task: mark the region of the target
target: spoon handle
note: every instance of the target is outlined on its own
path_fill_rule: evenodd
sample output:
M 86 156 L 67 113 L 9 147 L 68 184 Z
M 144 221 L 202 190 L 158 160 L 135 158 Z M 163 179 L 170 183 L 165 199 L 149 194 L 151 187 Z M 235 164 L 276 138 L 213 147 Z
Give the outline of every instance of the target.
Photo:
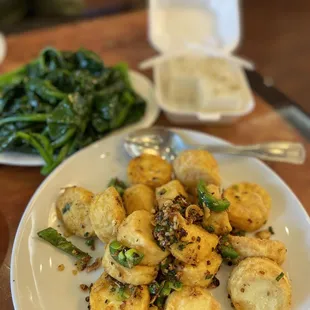
M 238 146 L 228 145 L 218 146 L 212 145 L 204 147 L 204 148 L 213 153 L 217 153 L 237 155 L 255 157 L 265 160 L 270 161 L 283 162 L 295 164 L 303 164 L 305 160 L 306 156 L 306 152 L 304 147 L 301 143 L 285 142 L 269 142 L 265 143 L 243 146 Z

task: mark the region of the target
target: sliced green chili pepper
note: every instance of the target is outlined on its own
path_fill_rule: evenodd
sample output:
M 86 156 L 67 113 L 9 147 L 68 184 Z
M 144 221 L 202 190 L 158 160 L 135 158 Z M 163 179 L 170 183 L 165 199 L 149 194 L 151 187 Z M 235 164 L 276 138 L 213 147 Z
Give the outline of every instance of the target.
M 204 205 L 210 209 L 212 211 L 219 212 L 224 211 L 228 208 L 230 204 L 228 200 L 226 199 L 217 199 L 212 195 L 209 193 L 204 182 L 200 180 L 197 186 L 198 198 L 198 204 L 202 207 Z
M 48 228 L 43 230 L 37 233 L 39 237 L 43 239 L 51 244 L 55 247 L 76 258 L 77 260 L 76 264 L 78 269 L 78 270 L 82 270 L 86 267 L 88 262 L 90 261 L 91 257 L 89 254 L 84 252 L 78 248 L 69 241 L 64 238 L 58 231 L 50 227 Z

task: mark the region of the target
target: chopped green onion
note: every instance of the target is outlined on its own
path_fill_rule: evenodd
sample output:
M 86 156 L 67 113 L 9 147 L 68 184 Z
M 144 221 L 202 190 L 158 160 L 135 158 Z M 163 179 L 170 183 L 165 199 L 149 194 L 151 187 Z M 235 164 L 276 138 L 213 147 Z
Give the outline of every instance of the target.
M 244 236 L 246 235 L 246 231 L 237 229 L 238 228 L 233 228 L 233 229 L 230 233 L 231 235 L 238 236 Z
M 125 256 L 128 263 L 130 265 L 134 266 L 139 264 L 142 260 L 144 256 L 142 253 L 140 253 L 134 249 L 130 249 L 125 252 Z
M 238 252 L 235 250 L 228 240 L 228 239 L 227 235 L 222 237 L 218 246 L 218 248 L 222 257 L 225 259 L 230 260 L 234 260 L 238 258 L 239 256 Z
M 110 252 L 112 255 L 116 253 L 117 251 L 121 251 L 123 248 L 122 244 L 115 240 L 116 241 L 112 241 L 109 246 Z
M 91 248 L 93 251 L 95 248 L 95 239 L 94 238 L 90 238 L 86 240 L 85 243 L 85 244 Z
M 109 247 L 110 253 L 113 259 L 121 265 L 127 268 L 133 268 L 134 266 L 139 264 L 142 260 L 144 256 L 143 254 L 139 252 L 134 249 L 131 249 L 124 246 L 122 244 L 115 240 L 110 243 Z
M 210 233 L 214 233 L 215 230 L 213 226 L 211 225 L 206 225 L 208 226 L 204 226 L 204 229 L 208 231 Z
M 276 281 L 279 281 L 284 277 L 284 273 L 282 272 L 276 277 Z
M 120 299 L 121 300 L 123 301 L 129 298 L 132 295 L 128 292 L 128 288 L 126 286 L 122 286 L 118 288 L 117 287 L 116 291 Z
M 206 280 L 211 279 L 213 276 L 213 274 L 209 273 L 205 276 L 205 278 Z
M 164 188 L 163 188 L 159 191 L 159 195 L 163 195 L 168 191 Z
M 121 196 L 123 195 L 125 190 L 127 187 L 127 185 L 121 180 L 117 178 L 112 178 L 108 184 L 108 187 L 112 187 L 111 186 L 115 188 Z
M 269 225 L 268 230 L 273 236 L 275 233 L 272 227 L 270 226 Z
M 120 262 L 122 265 L 126 265 L 126 258 L 124 253 L 123 252 L 119 252 L 118 257 L 119 264 Z
M 235 259 L 238 258 L 239 255 L 232 247 L 228 246 L 222 246 L 221 249 L 221 253 L 223 258 Z
M 175 280 L 164 280 L 159 284 L 155 281 L 150 284 L 149 286 L 149 290 L 151 294 L 156 296 L 156 297 L 152 303 L 153 304 L 154 303 L 157 307 L 162 308 L 164 305 L 166 298 L 170 295 L 173 290 L 179 291 L 182 287 L 182 283 L 180 281 L 173 279 Z
M 178 245 L 178 250 L 183 251 L 186 247 L 188 245 L 193 244 L 193 242 L 179 242 Z
M 182 287 L 182 283 L 179 281 L 170 281 L 169 284 L 170 288 L 174 290 L 179 291 Z
M 165 281 L 163 288 L 161 290 L 160 295 L 165 296 L 169 296 L 171 292 L 172 288 L 170 283 L 169 281 Z
M 71 206 L 71 204 L 70 203 L 66 203 L 63 209 L 62 210 L 63 215 L 64 214 L 68 211 L 70 210 Z
M 149 284 L 148 288 L 151 295 L 156 295 L 159 291 L 160 286 L 159 285 L 156 281 L 153 281 L 153 282 Z

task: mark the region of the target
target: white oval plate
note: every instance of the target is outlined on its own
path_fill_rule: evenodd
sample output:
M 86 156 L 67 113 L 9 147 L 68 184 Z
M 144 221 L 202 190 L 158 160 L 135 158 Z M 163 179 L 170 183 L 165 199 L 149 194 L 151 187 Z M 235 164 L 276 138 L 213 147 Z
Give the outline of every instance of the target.
M 158 117 L 160 110 L 156 103 L 153 86 L 152 82 L 146 77 L 140 73 L 135 71 L 130 71 L 130 77 L 132 85 L 135 91 L 146 100 L 147 104 L 146 112 L 142 119 L 138 122 L 122 128 L 115 131 L 110 134 L 111 135 L 121 132 L 126 132 L 134 129 L 143 128 L 151 126 L 155 122 Z M 0 154 L 0 164 L 19 166 L 42 166 L 44 163 L 43 159 L 38 155 L 34 154 L 27 154 L 16 152 L 4 152 Z
M 56 225 L 53 205 L 61 188 L 69 184 L 74 184 L 86 187 L 94 192 L 102 191 L 106 186 L 110 178 L 116 176 L 126 180 L 126 169 L 129 159 L 123 148 L 124 133 L 100 141 L 80 151 L 60 165 L 39 187 L 28 205 L 20 223 L 14 242 L 11 265 L 11 288 L 14 305 L 16 310 L 33 310 L 37 309 L 54 310 L 71 309 L 84 310 L 88 308 L 84 298 L 88 295 L 79 289 L 80 283 L 89 284 L 97 279 L 102 270 L 87 274 L 83 272 L 75 276 L 71 273 L 74 268 L 72 259 L 43 241 L 39 240 L 36 233 L 50 225 Z M 274 238 L 281 240 L 285 243 L 288 249 L 288 257 L 283 267 L 289 273 L 293 287 L 293 309 L 310 309 L 310 299 L 308 283 L 310 278 L 310 225 L 309 218 L 298 199 L 281 179 L 263 163 L 255 159 L 220 155 L 216 157 L 219 163 L 224 187 L 236 182 L 243 181 L 255 182 L 266 188 L 272 197 L 273 204 L 270 218 L 266 226 L 273 226 L 275 233 Z M 222 266 L 218 275 L 221 282 L 220 286 L 212 291 L 221 304 L 223 309 L 230 309 L 230 303 L 227 297 L 226 284 L 231 267 Z M 193 131 L 175 130 L 189 142 L 196 144 L 201 143 L 210 143 L 221 144 L 226 142 L 214 137 Z M 73 236 L 72 241 L 87 252 L 87 245 Z M 101 244 L 97 249 L 94 257 L 102 256 L 103 248 Z M 61 272 L 57 271 L 58 264 L 65 264 L 65 270 Z

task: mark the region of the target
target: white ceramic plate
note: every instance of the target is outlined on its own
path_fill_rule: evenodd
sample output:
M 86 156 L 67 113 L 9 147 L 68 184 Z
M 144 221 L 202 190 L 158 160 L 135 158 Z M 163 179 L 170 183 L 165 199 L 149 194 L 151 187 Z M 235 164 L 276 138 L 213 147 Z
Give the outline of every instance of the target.
M 73 260 L 37 237 L 36 233 L 50 225 L 56 225 L 53 205 L 61 188 L 69 184 L 74 184 L 86 187 L 94 192 L 102 191 L 106 186 L 110 178 L 116 176 L 126 180 L 126 168 L 130 158 L 126 154 L 123 147 L 124 134 L 120 134 L 109 137 L 90 146 L 71 157 L 58 167 L 40 186 L 31 200 L 24 214 L 19 226 L 14 243 L 11 264 L 11 283 L 12 295 L 15 309 L 22 310 L 32 310 L 39 309 L 52 310 L 56 309 L 63 310 L 69 309 L 86 310 L 87 305 L 84 299 L 88 295 L 80 290 L 79 283 L 89 284 L 97 279 L 102 270 L 87 274 L 83 272 L 75 276 L 72 273 L 73 267 Z M 310 226 L 309 217 L 296 197 L 283 181 L 271 170 L 260 161 L 253 159 L 220 155 L 216 157 L 219 163 L 224 187 L 236 182 L 243 181 L 255 182 L 266 188 L 269 192 L 273 201 L 271 216 L 266 226 L 272 225 L 276 234 L 274 238 L 281 240 L 285 243 L 288 249 L 288 257 L 283 267 L 289 273 L 293 287 L 293 309 L 310 309 L 309 281 L 310 277 Z M 220 286 L 212 291 L 215 296 L 221 303 L 224 309 L 231 309 L 226 290 L 226 282 L 231 267 L 223 266 L 218 274 L 221 282 Z M 226 143 L 217 138 L 193 131 L 175 130 L 189 142 L 196 143 Z M 72 238 L 81 248 L 87 251 L 87 246 L 80 240 Z M 99 246 L 94 256 L 102 256 L 103 247 Z M 57 271 L 58 264 L 65 264 L 65 270 L 61 272 Z
M 159 114 L 160 110 L 156 103 L 152 82 L 146 77 L 138 72 L 134 71 L 130 71 L 130 77 L 134 90 L 140 95 L 147 101 L 147 107 L 146 112 L 142 119 L 138 122 L 115 131 L 110 134 L 111 135 L 121 132 L 126 132 L 135 128 L 143 128 L 151 126 L 156 120 Z M 15 152 L 4 152 L 0 154 L 0 164 L 12 165 L 19 166 L 41 166 L 45 163 L 40 156 L 35 154 L 26 154 Z

